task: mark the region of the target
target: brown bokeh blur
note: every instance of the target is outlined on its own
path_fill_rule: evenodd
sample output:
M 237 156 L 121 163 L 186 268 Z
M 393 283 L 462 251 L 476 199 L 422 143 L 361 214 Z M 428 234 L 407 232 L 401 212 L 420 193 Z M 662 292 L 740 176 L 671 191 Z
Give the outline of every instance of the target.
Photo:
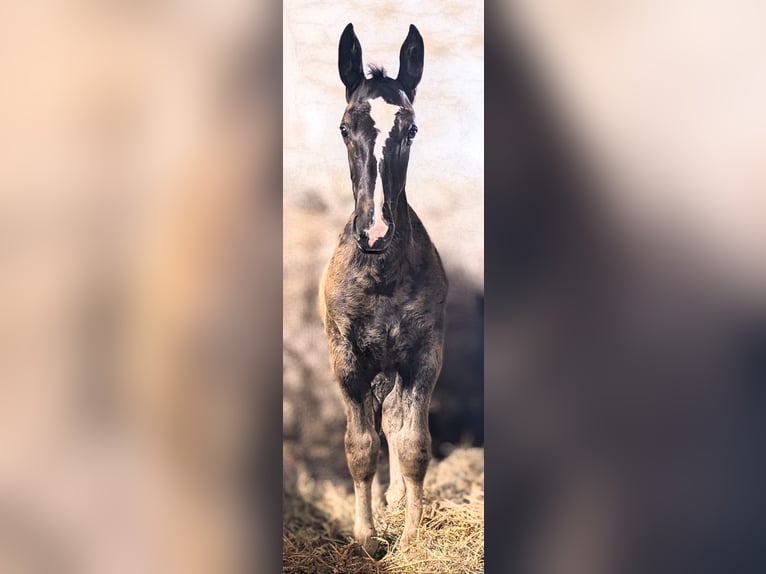
M 58 2 L 34 0 L 0 8 L 0 330 L 0 561 L 2 572 L 250 572 L 279 551 L 279 514 L 278 490 L 280 469 L 257 461 L 275 459 L 267 437 L 279 436 L 280 364 L 280 266 L 281 192 L 279 7 L 263 2 Z
M 27 0 L 0 7 L 0 564 L 3 572 L 277 572 L 280 546 L 281 340 L 281 108 L 280 7 L 257 2 L 108 2 Z M 759 2 L 671 0 L 522 0 L 487 4 L 486 54 L 487 442 L 487 558 L 490 571 L 564 573 L 764 572 L 764 382 L 766 346 L 764 238 L 764 15 Z
M 766 565 L 763 445 L 766 438 L 763 385 L 766 380 L 766 178 L 766 87 L 764 6 L 752 2 L 523 0 L 488 5 L 487 53 L 487 444 L 487 559 L 489 571 L 558 574 L 763 572 Z

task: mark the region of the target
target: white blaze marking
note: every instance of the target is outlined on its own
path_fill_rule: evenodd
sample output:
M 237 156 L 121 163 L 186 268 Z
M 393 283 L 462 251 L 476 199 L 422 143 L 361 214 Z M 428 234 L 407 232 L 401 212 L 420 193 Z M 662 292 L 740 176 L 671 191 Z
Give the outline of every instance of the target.
M 375 127 L 378 131 L 374 146 L 373 153 L 379 172 L 383 157 L 383 147 L 395 122 L 395 117 L 400 108 L 398 105 L 388 103 L 381 97 L 368 100 L 371 107 L 370 115 L 375 123 Z M 384 222 L 383 213 L 384 195 L 382 182 L 380 178 L 376 183 L 373 196 L 374 205 L 372 225 L 367 230 L 368 239 L 370 246 L 379 238 L 384 237 L 388 230 L 388 225 Z
M 388 103 L 381 97 L 368 100 L 371 108 L 370 115 L 375 123 L 375 127 L 379 132 L 376 138 L 374 149 L 374 156 L 379 163 L 382 158 L 382 150 L 386 140 L 395 122 L 395 117 L 400 108 L 398 105 Z

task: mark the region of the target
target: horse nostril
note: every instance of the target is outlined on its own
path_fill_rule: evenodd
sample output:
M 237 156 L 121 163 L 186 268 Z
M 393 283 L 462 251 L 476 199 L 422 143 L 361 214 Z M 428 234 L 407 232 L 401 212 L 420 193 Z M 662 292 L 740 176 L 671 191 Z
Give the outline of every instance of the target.
M 359 217 L 355 216 L 352 223 L 352 234 L 355 240 L 360 240 L 362 235 L 361 231 L 358 226 L 358 218 Z

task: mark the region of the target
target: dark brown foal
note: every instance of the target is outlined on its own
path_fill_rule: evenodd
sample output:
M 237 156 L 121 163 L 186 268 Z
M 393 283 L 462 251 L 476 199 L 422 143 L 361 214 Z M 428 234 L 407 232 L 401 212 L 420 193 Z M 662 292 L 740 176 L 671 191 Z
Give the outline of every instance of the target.
M 370 554 L 378 547 L 372 513 L 371 488 L 380 450 L 380 431 L 384 432 L 389 445 L 390 483 L 386 496 L 389 504 L 406 496 L 406 523 L 401 545 L 405 546 L 415 540 L 422 512 L 423 481 L 430 457 L 431 441 L 428 425 L 428 413 L 432 392 L 442 364 L 447 281 L 441 260 L 421 221 L 407 202 L 405 187 L 409 153 L 418 129 L 412 105 L 423 68 L 424 43 L 417 29 L 412 25 L 400 51 L 400 69 L 396 79 L 387 77 L 382 69 L 372 68 L 370 78 L 364 75 L 360 44 L 350 23 L 342 34 L 339 47 L 339 72 L 346 89 L 347 104 L 340 128 L 348 153 L 355 207 L 322 278 L 320 289 L 320 310 L 328 339 L 332 369 L 342 390 L 347 418 L 345 445 L 348 464 L 355 488 L 355 537 Z

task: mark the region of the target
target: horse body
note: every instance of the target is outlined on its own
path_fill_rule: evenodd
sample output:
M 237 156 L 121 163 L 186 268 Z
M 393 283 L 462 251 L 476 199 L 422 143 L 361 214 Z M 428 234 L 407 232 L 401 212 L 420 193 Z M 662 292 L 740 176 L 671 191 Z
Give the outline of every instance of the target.
M 412 103 L 422 70 L 423 48 L 421 36 L 412 25 L 400 53 L 400 74 L 395 80 L 374 69 L 371 78 L 365 78 L 361 66 L 361 48 L 350 23 L 340 39 L 339 67 L 348 103 L 340 130 L 348 150 L 355 207 L 324 274 L 320 288 L 320 309 L 330 349 L 331 365 L 342 391 L 348 424 L 345 439 L 347 460 L 354 483 L 356 501 L 354 535 L 369 553 L 377 549 L 371 504 L 371 486 L 380 450 L 380 431 L 385 433 L 389 446 L 390 482 L 386 497 L 390 504 L 406 495 L 406 515 L 403 547 L 415 539 L 422 511 L 423 480 L 430 457 L 431 438 L 428 428 L 428 410 L 434 385 L 441 369 L 444 335 L 447 282 L 441 260 L 421 221 L 407 202 L 405 188 L 407 163 L 416 128 Z M 372 111 L 382 106 L 390 105 L 389 124 L 379 123 L 381 115 Z

